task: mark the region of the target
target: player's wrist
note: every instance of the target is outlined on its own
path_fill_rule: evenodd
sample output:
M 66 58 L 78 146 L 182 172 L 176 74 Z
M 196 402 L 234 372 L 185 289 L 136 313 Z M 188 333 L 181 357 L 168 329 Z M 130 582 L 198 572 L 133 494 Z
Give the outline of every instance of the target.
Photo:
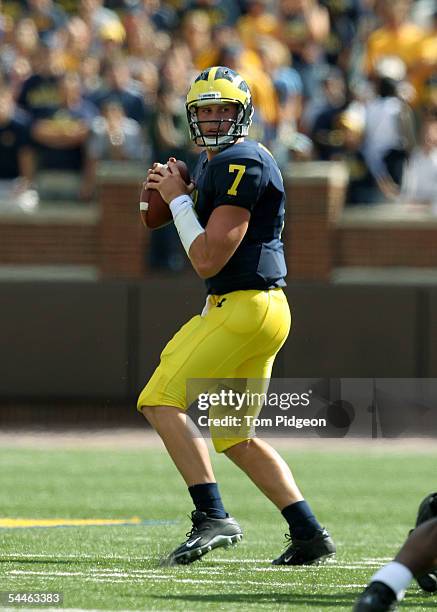
M 193 208 L 193 202 L 190 196 L 186 194 L 181 194 L 172 199 L 169 203 L 169 207 L 172 213 L 174 219 L 184 210 L 189 208 Z
M 205 231 L 199 222 L 193 207 L 193 202 L 190 196 L 186 194 L 182 194 L 173 199 L 169 204 L 174 220 L 175 226 L 177 230 L 183 246 L 188 256 L 189 254 L 189 250 L 191 245 L 197 237 Z

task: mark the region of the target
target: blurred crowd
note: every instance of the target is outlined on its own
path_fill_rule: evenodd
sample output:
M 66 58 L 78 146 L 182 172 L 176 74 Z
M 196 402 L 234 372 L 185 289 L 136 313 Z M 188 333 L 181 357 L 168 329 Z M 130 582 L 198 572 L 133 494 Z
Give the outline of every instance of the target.
M 436 208 L 437 196 L 437 13 L 435 0 L 15 0 L 0 2 L 0 195 L 38 193 L 43 199 L 93 199 L 96 187 L 96 167 L 100 160 L 136 160 L 147 165 L 172 155 L 193 163 L 198 152 L 189 140 L 184 103 L 190 81 L 201 70 L 211 65 L 226 65 L 241 73 L 251 88 L 256 109 L 251 136 L 270 148 L 282 167 L 292 160 L 343 160 L 349 168 L 348 205 L 401 200 Z

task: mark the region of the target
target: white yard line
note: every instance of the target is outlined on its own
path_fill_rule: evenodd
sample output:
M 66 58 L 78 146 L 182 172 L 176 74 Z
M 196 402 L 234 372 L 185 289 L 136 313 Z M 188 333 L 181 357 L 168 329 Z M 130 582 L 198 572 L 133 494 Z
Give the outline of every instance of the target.
M 50 559 L 50 563 L 54 559 L 81 559 L 79 560 L 88 559 L 93 559 L 101 561 L 100 557 L 93 554 L 79 553 L 81 554 L 68 554 L 68 553 L 57 555 L 50 553 L 27 553 L 23 552 L 7 553 L 0 551 L 0 558 L 35 558 Z M 156 555 L 144 555 L 137 557 L 129 556 L 113 556 L 105 553 L 105 560 L 114 561 L 143 561 L 149 559 L 156 559 Z
M 73 571 L 69 572 L 53 571 L 19 570 L 11 570 L 5 573 L 10 576 L 39 576 L 53 579 L 61 577 L 83 577 L 86 581 L 105 582 L 122 582 L 126 580 L 137 582 L 142 582 L 146 577 L 150 581 L 168 581 L 184 583 L 227 584 L 241 584 L 240 582 L 227 579 L 222 580 L 203 578 L 198 576 L 195 578 L 181 577 L 172 572 L 164 573 L 160 570 L 135 570 L 131 572 L 123 571 L 100 571 L 96 568 L 92 568 L 88 571 Z M 296 578 L 297 572 L 288 568 L 255 568 L 256 571 L 267 572 L 283 572 L 288 573 L 291 579 Z M 362 570 L 364 566 L 335 566 L 346 569 L 357 569 Z M 253 581 L 244 579 L 244 584 L 260 585 L 259 581 Z M 269 581 L 268 584 L 282 586 L 289 584 L 287 583 L 274 583 Z

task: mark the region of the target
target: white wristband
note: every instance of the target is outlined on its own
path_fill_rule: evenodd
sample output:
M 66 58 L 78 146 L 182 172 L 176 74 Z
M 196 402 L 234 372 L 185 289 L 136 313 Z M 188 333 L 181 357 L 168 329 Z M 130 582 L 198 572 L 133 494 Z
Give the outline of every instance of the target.
M 172 213 L 174 220 L 179 212 L 184 208 L 188 206 L 192 208 L 194 204 L 190 196 L 185 194 L 175 197 L 169 204 L 169 207 Z
M 169 206 L 173 216 L 174 223 L 185 251 L 189 256 L 189 250 L 191 245 L 197 237 L 205 231 L 199 222 L 193 208 L 193 200 L 187 195 L 182 195 L 175 198 L 170 202 Z

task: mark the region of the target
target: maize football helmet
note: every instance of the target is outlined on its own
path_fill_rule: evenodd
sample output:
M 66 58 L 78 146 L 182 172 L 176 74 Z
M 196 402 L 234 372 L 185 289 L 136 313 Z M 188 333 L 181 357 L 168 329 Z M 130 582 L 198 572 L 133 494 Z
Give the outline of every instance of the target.
M 215 66 L 204 70 L 193 82 L 188 92 L 186 102 L 186 108 L 191 138 L 198 146 L 206 147 L 211 150 L 219 150 L 236 142 L 240 137 L 247 136 L 254 111 L 249 87 L 239 74 L 227 67 Z M 198 120 L 197 111 L 198 107 L 214 104 L 231 104 L 237 104 L 237 115 L 235 119 L 223 120 L 218 121 L 216 134 L 205 136 L 202 132 L 202 124 L 210 122 Z M 230 123 L 228 130 L 223 133 L 221 126 L 225 121 Z

